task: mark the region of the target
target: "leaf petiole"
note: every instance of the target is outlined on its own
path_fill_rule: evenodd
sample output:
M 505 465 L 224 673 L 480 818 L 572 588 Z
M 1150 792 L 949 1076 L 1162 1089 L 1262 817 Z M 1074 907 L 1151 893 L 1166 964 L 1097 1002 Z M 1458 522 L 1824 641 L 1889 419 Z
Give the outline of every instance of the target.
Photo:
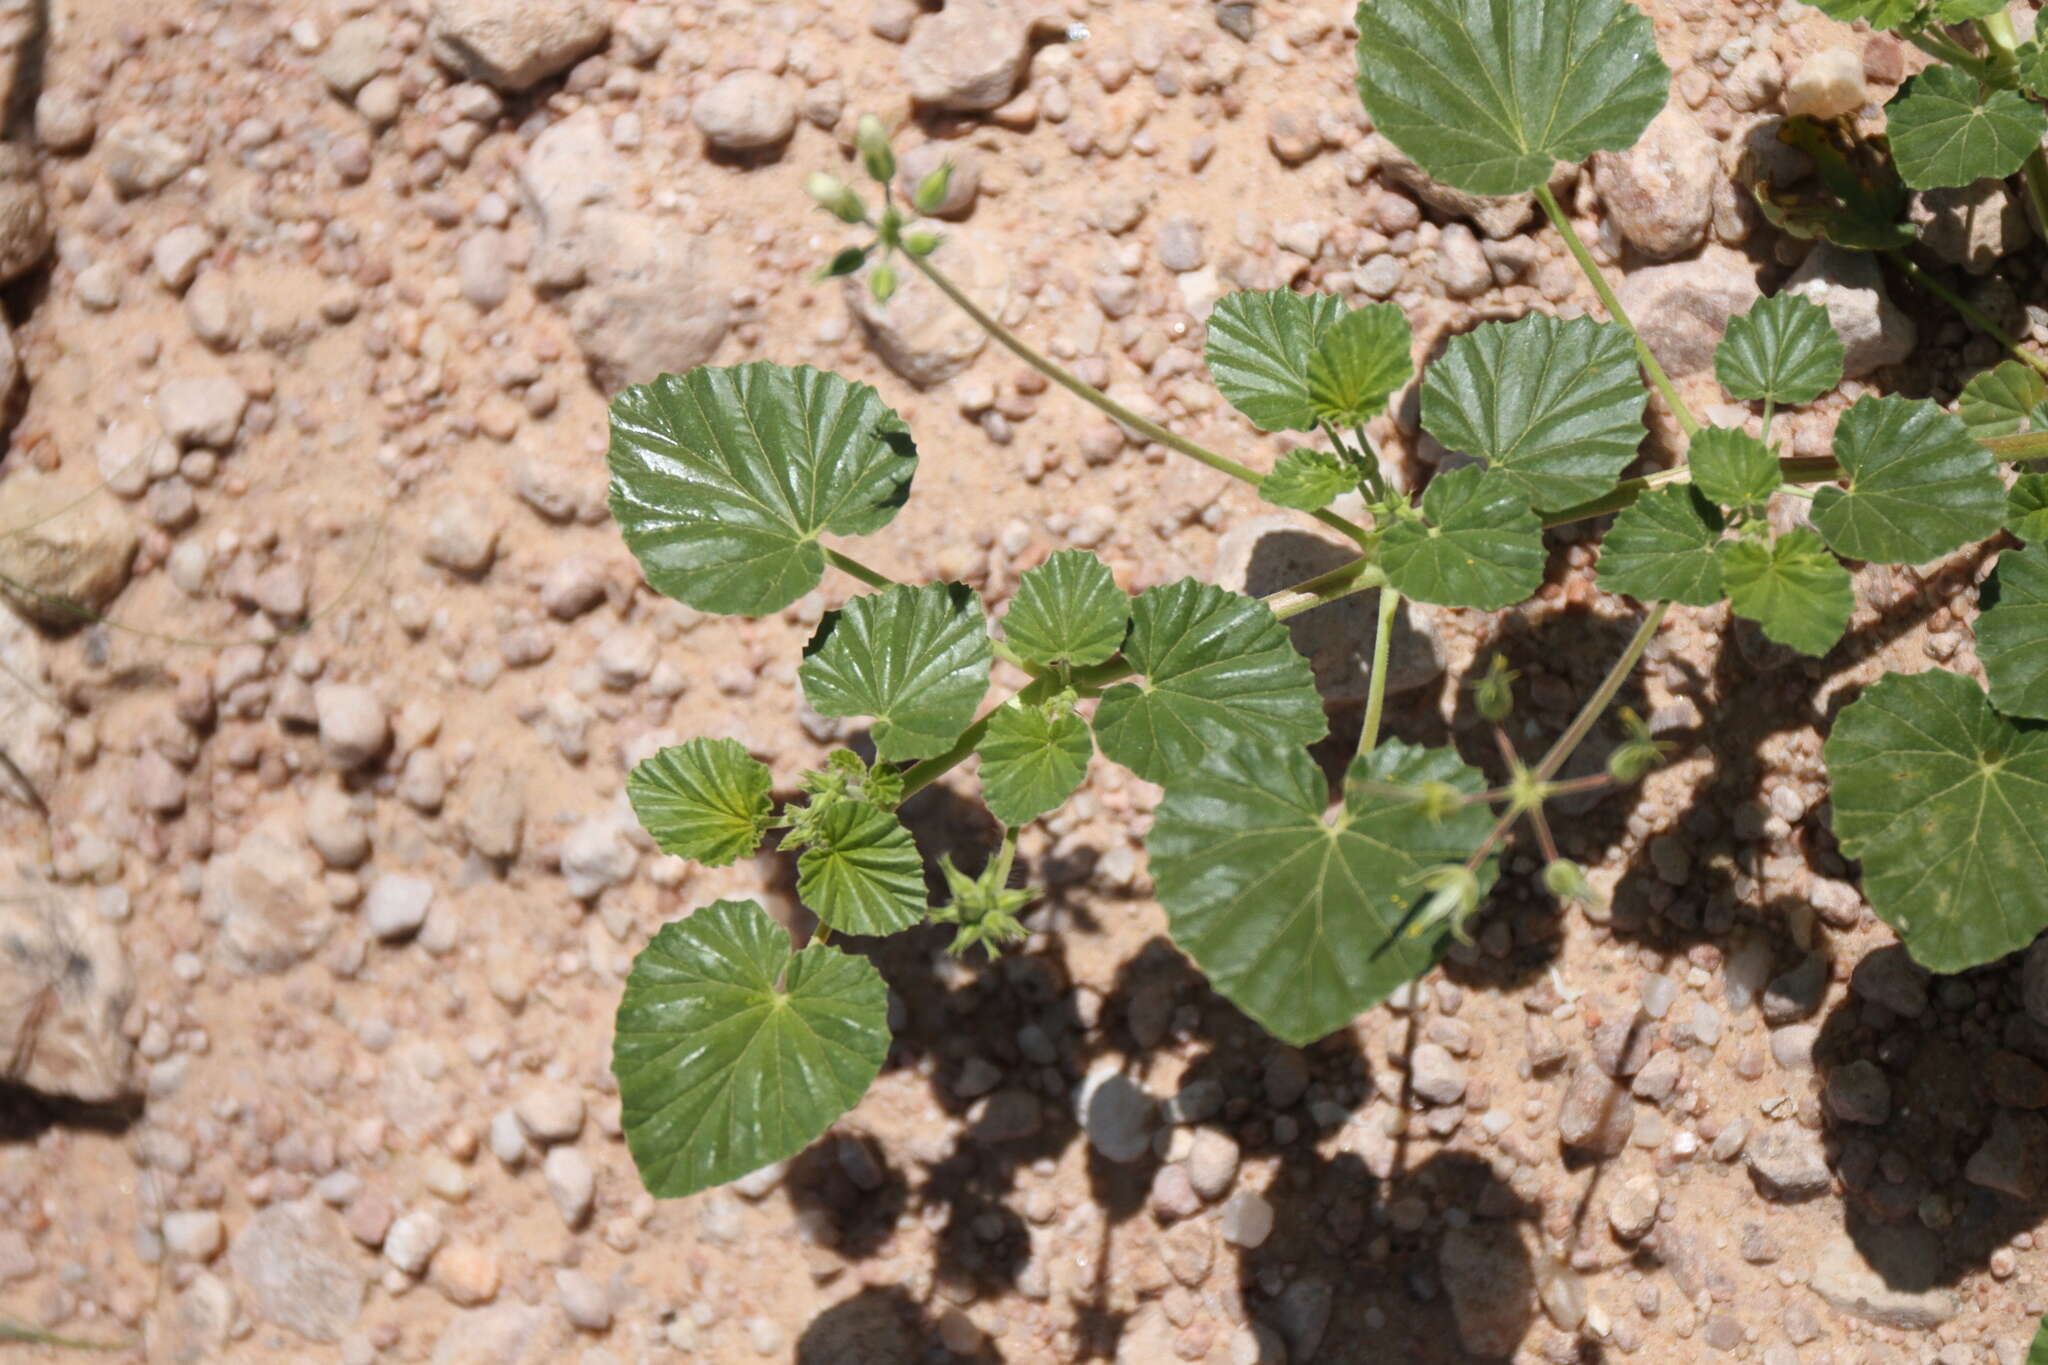
M 1379 746 L 1391 650 L 1392 629 L 1401 605 L 1401 596 L 1391 585 L 1380 589 L 1379 607 L 1367 701 L 1359 745 L 1359 754 L 1369 754 Z
M 868 567 L 842 552 L 830 547 L 822 547 L 828 563 L 871 587 L 880 589 L 896 586 L 896 581 Z

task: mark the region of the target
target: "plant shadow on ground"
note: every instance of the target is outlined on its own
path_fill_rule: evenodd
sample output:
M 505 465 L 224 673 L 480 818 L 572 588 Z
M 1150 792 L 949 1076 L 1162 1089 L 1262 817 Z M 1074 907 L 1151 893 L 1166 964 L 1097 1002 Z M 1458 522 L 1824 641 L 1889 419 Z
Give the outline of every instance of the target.
M 141 1099 L 125 1104 L 90 1105 L 47 1095 L 9 1082 L 0 1081 L 0 1146 L 35 1143 L 51 1130 L 61 1128 L 76 1131 L 94 1131 L 117 1136 L 124 1134 L 143 1116 Z

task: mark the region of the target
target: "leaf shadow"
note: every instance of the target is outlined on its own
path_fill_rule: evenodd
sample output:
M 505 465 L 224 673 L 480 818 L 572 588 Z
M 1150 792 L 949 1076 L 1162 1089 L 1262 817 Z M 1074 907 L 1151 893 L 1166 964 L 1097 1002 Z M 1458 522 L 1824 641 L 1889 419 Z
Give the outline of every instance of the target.
M 869 1287 L 824 1311 L 808 1324 L 795 1346 L 794 1365 L 900 1365 L 904 1362 L 931 1359 L 961 1362 L 965 1365 L 1002 1365 L 1007 1358 L 985 1339 L 968 1355 L 953 1353 L 929 1311 L 901 1287 Z

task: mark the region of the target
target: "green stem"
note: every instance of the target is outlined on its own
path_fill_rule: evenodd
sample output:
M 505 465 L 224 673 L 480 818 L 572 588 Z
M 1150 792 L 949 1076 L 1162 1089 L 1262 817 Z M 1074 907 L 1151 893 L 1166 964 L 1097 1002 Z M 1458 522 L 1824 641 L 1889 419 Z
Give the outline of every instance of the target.
M 1547 185 L 1540 185 L 1534 190 L 1537 200 L 1614 321 L 1626 327 L 1633 338 L 1640 362 L 1654 385 L 1662 395 L 1687 436 L 1696 434 L 1699 425 L 1660 362 L 1655 357 L 1576 230 Z
M 2048 457 L 2048 431 L 1984 439 L 1980 442 L 2002 462 L 2011 463 L 2022 463 Z
M 1977 30 L 1985 42 L 1995 67 L 1995 84 L 2009 90 L 2017 88 L 2018 35 L 2008 13 L 2001 10 L 1978 21 Z M 2037 234 L 2048 239 L 2048 155 L 2038 146 L 2032 150 L 2022 168 L 2023 179 L 2033 211 Z
M 864 565 L 842 552 L 830 547 L 823 547 L 826 559 L 829 564 L 872 587 L 887 588 L 896 585 L 894 580 Z
M 1043 376 L 1141 436 L 1195 460 L 1213 470 L 1256 487 L 1263 477 L 1253 468 L 1212 451 L 1145 418 L 1091 386 L 1032 347 L 979 305 L 927 258 L 906 256 L 916 269 L 990 336 Z M 1325 508 L 1311 515 L 1363 545 L 1371 533 Z
M 1669 608 L 1670 603 L 1657 603 L 1646 615 L 1622 655 L 1610 669 L 1595 693 L 1581 709 L 1569 728 L 1552 746 L 1535 768 L 1534 775 L 1539 782 L 1549 782 L 1570 758 L 1626 682 L 1661 627 Z
M 1361 756 L 1374 752 L 1379 744 L 1386 692 L 1393 628 L 1401 603 L 1401 595 L 1390 586 L 1380 589 L 1379 608 L 1367 702 L 1358 749 Z
M 1943 36 L 1924 30 L 1905 32 L 1907 40 L 1924 52 L 1960 69 L 1988 84 L 1998 85 L 2002 84 L 1988 62 Z
M 2008 334 L 1990 317 L 1922 268 L 1901 250 L 1891 250 L 1884 253 L 1885 257 L 1913 283 L 1946 303 L 1969 323 L 1995 340 L 2013 356 L 2048 379 L 2048 363 L 2024 349 L 2020 342 Z
M 1384 575 L 1373 564 L 1369 556 L 1363 556 L 1298 585 L 1267 595 L 1263 600 L 1280 620 L 1284 621 L 1347 596 L 1382 585 L 1385 581 Z

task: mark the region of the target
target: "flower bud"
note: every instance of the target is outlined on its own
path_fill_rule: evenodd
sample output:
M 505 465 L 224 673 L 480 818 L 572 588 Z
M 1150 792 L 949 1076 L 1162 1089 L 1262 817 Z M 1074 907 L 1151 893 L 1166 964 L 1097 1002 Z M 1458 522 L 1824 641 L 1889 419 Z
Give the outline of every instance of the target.
M 1587 898 L 1592 892 L 1582 867 L 1570 860 L 1561 858 L 1546 864 L 1542 874 L 1544 886 L 1554 896 L 1563 901 L 1574 901 Z
M 855 224 L 865 221 L 867 210 L 858 195 L 844 182 L 826 173 L 818 172 L 810 175 L 805 182 L 806 192 L 822 207 L 846 223 Z
M 917 186 L 913 195 L 913 204 L 920 214 L 934 214 L 944 202 L 948 194 L 953 173 L 953 163 L 947 160 L 929 174 Z
M 886 184 L 895 176 L 896 163 L 887 130 L 879 118 L 872 114 L 865 114 L 858 121 L 855 142 L 869 176 L 878 183 Z
M 898 282 L 896 271 L 889 265 L 884 263 L 876 266 L 870 277 L 870 292 L 877 303 L 886 303 L 896 291 Z
M 1497 654 L 1492 657 L 1488 672 L 1474 685 L 1476 706 L 1482 717 L 1490 723 L 1497 724 L 1505 722 L 1512 713 L 1514 705 L 1513 686 L 1520 674 L 1507 668 L 1503 657 Z
M 938 234 L 927 230 L 917 230 L 901 234 L 901 243 L 904 251 L 914 258 L 922 258 L 931 255 L 940 245 L 941 239 Z

